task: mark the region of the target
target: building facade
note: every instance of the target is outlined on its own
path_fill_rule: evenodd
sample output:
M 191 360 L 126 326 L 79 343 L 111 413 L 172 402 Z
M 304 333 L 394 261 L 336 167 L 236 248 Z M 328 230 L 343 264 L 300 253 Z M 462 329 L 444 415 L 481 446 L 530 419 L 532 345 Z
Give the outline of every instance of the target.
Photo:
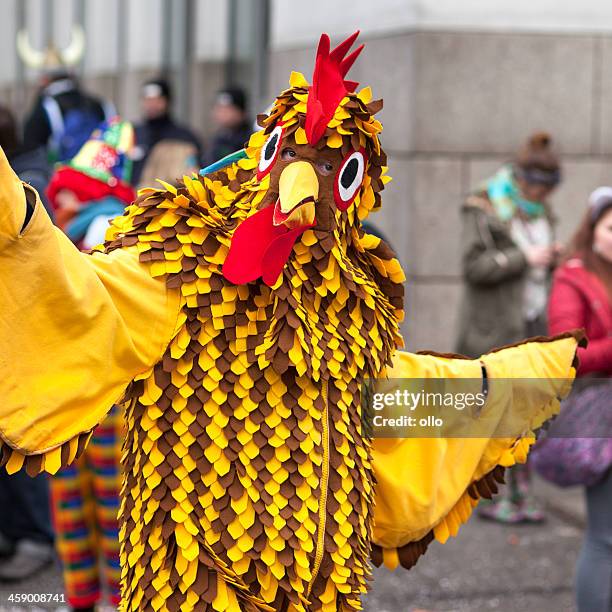
M 0 98 L 20 110 L 29 106 L 34 92 L 35 75 L 18 61 L 14 43 L 16 30 L 27 26 L 33 46 L 41 47 L 53 39 L 59 46 L 68 44 L 72 22 L 83 23 L 87 36 L 87 49 L 79 70 L 88 89 L 113 98 L 122 114 L 131 119 L 138 118 L 138 91 L 141 80 L 164 71 L 179 91 L 176 112 L 204 135 L 210 133 L 209 110 L 215 92 L 223 83 L 238 82 L 250 90 L 253 114 L 266 107 L 276 93 L 287 86 L 292 68 L 311 76 L 315 45 L 322 30 L 336 41 L 358 28 L 367 47 L 350 76 L 373 89 L 375 96 L 385 98 L 383 144 L 389 155 L 389 174 L 394 178 L 385 191 L 383 210 L 372 219 L 389 237 L 407 271 L 407 319 L 404 328 L 408 349 L 453 349 L 461 287 L 459 253 L 460 208 L 464 195 L 511 155 L 533 130 L 549 130 L 562 154 L 565 180 L 553 197 L 559 240 L 566 241 L 584 211 L 589 191 L 612 179 L 612 4 L 603 0 L 561 3 L 556 0 L 401 0 L 310 0 L 301 4 L 293 0 L 0 0 L 7 18 L 0 21 Z

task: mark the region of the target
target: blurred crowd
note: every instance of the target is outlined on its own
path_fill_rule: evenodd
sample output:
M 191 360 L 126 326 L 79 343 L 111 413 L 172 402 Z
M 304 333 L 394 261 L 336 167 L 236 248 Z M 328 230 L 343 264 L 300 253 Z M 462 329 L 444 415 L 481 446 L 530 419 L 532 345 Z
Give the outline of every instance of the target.
M 585 485 L 589 521 L 577 573 L 577 599 L 580 612 L 612 611 L 612 442 L 607 434 L 583 436 L 574 413 L 589 414 L 594 422 L 604 422 L 612 407 L 612 389 L 604 384 L 612 373 L 612 187 L 604 186 L 584 196 L 584 217 L 571 242 L 563 246 L 555 236 L 556 214 L 549 198 L 563 178 L 561 162 L 549 133 L 534 133 L 512 159 L 470 193 L 463 204 L 462 253 L 464 287 L 457 352 L 475 358 L 495 347 L 516 343 L 527 337 L 561 333 L 574 328 L 584 328 L 590 343 L 580 351 L 579 377 L 585 381 L 565 404 L 560 419 L 574 436 L 559 437 L 553 450 L 540 442 L 532 463 L 511 470 L 503 493 L 479 511 L 482 518 L 505 523 L 542 522 L 547 518 L 537 502 L 531 476 L 533 467 L 559 485 Z M 87 94 L 72 74 L 61 70 L 45 74 L 39 94 L 22 127 L 8 108 L 0 107 L 0 142 L 18 176 L 35 187 L 54 221 L 79 248 L 90 249 L 102 241 L 109 219 L 118 215 L 135 198 L 137 187 L 151 185 L 158 178 L 170 181 L 206 166 L 244 147 L 252 130 L 245 91 L 233 86 L 219 91 L 210 115 L 216 131 L 207 143 L 172 117 L 172 87 L 163 77 L 146 81 L 140 89 L 142 118 L 134 126 L 117 116 L 112 103 Z M 117 604 L 119 574 L 117 524 L 121 415 L 117 407 L 96 431 L 87 451 L 76 464 L 53 477 L 0 474 L 0 581 L 28 578 L 53 561 L 55 546 L 63 566 L 67 600 L 74 610 L 92 610 L 105 590 L 112 604 Z

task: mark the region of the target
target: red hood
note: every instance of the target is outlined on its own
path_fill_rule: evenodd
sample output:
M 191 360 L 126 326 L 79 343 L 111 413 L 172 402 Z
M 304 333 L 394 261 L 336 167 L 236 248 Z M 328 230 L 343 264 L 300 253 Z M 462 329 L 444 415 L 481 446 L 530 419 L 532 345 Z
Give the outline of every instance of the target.
M 609 297 L 605 287 L 597 275 L 585 268 L 581 259 L 576 257 L 567 261 L 555 271 L 554 280 L 556 281 L 561 280 L 573 286 L 588 302 L 592 311 L 599 320 L 605 329 L 612 330 L 612 309 L 606 306 L 609 304 Z

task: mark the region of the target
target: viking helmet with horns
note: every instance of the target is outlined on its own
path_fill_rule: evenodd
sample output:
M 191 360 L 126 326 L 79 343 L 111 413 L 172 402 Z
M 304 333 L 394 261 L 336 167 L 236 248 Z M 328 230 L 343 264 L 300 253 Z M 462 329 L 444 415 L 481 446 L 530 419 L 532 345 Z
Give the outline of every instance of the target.
M 59 49 L 53 44 L 45 50 L 38 50 L 32 47 L 26 30 L 20 30 L 17 35 L 17 50 L 21 59 L 26 66 L 34 69 L 51 71 L 69 67 L 75 65 L 79 62 L 83 55 L 85 44 L 85 35 L 82 27 L 78 25 L 73 25 L 71 32 L 71 40 L 68 46 L 63 49 Z

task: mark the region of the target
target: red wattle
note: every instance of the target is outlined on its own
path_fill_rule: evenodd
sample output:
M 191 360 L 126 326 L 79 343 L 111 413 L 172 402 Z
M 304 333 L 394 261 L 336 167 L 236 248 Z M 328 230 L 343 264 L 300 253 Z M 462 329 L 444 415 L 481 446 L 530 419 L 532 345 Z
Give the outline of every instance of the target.
M 223 276 L 231 282 L 238 285 L 250 282 L 262 277 L 267 285 L 272 286 L 278 278 L 291 253 L 293 246 L 299 235 L 314 224 L 304 226 L 290 230 L 284 225 L 274 226 L 272 220 L 274 212 L 274 206 L 268 206 L 245 220 L 238 226 L 234 232 L 227 257 L 222 269 Z
M 224 277 L 234 284 L 243 284 L 256 279 L 262 274 L 261 263 L 265 251 L 273 239 L 276 229 L 272 224 L 273 207 L 267 207 L 243 221 L 234 232 L 228 254 L 222 270 Z
M 282 271 L 291 253 L 293 247 L 298 237 L 307 229 L 313 225 L 296 228 L 274 239 L 264 254 L 262 261 L 262 280 L 269 286 L 274 285 Z

